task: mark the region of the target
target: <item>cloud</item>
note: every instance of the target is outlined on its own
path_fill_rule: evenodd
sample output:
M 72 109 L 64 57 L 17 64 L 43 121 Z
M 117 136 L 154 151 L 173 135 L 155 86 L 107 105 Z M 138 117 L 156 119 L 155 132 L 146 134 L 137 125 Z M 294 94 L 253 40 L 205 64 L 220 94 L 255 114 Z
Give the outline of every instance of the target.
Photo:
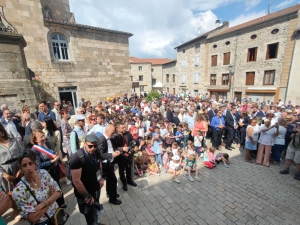
M 282 9 L 287 7 L 296 0 L 286 0 L 284 1 L 274 7 L 277 9 Z
M 129 38 L 130 46 L 130 55 L 138 57 L 161 57 L 176 58 L 176 50 L 173 48 L 195 37 L 199 34 L 197 30 L 200 26 L 200 32 L 203 33 L 215 28 L 215 21 L 218 17 L 211 10 L 234 3 L 245 4 L 252 8 L 261 1 L 259 0 L 173 0 L 87 0 L 70 0 L 70 4 L 71 10 L 74 14 L 77 22 L 80 23 L 105 28 L 130 32 L 135 35 Z M 224 17 L 231 17 L 225 11 Z
M 245 1 L 246 9 L 245 10 L 247 11 L 252 8 L 258 5 L 262 0 L 248 0 L 250 1 Z
M 267 13 L 264 9 L 263 11 L 250 13 L 245 15 L 241 15 L 230 21 L 230 27 L 237 26 L 235 25 L 241 24 L 248 21 L 258 18 L 267 14 Z

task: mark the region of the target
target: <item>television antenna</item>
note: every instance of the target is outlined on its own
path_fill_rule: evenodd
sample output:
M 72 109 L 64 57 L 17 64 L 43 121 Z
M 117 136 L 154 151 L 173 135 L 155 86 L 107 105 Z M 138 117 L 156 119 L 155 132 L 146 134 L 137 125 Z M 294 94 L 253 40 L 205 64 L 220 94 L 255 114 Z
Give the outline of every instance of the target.
M 272 13 L 271 12 L 270 7 L 274 2 L 276 0 L 274 0 L 268 4 L 268 14 Z

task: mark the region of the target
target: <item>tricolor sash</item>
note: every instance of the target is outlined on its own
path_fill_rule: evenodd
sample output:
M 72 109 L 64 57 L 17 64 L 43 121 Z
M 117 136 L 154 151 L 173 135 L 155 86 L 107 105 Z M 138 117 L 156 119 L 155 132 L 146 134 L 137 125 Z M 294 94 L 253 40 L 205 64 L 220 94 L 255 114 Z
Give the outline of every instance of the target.
M 44 154 L 45 154 L 52 159 L 55 158 L 56 155 L 52 153 L 54 152 L 43 147 L 38 145 L 34 145 L 32 148 Z

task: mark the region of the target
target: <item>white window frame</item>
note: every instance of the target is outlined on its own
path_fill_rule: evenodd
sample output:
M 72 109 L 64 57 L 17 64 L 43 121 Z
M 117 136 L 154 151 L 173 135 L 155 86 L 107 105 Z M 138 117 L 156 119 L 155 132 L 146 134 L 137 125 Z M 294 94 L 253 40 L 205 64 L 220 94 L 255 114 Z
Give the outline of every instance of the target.
M 194 60 L 195 64 L 195 66 L 199 66 L 200 64 L 200 56 L 195 56 Z
M 182 65 L 182 67 L 186 67 L 186 59 L 182 59 L 181 63 Z
M 70 61 L 70 57 L 68 43 L 67 38 L 63 35 L 59 33 L 55 33 L 51 35 L 51 44 L 52 54 L 54 61 Z M 53 39 L 52 38 L 56 35 L 58 39 L 57 40 Z M 63 52 L 66 56 L 64 60 L 63 58 Z M 57 57 L 59 56 L 55 53 L 57 52 L 58 54 L 59 52 L 60 58 Z M 61 40 L 63 38 L 66 40 Z
M 194 83 L 197 84 L 199 83 L 199 73 L 195 72 L 194 75 Z
M 140 92 L 144 92 L 144 86 L 140 86 Z
M 186 75 L 184 74 L 182 74 L 181 80 L 182 84 L 185 84 L 186 82 Z
M 142 71 L 142 66 L 138 66 L 138 70 L 141 71 Z

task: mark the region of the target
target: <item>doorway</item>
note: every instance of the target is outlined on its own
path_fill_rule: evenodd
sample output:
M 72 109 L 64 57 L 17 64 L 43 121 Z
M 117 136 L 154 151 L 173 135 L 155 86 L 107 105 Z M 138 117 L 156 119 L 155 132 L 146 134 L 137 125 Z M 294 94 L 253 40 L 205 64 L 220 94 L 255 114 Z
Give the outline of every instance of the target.
M 70 101 L 75 109 L 76 107 L 77 109 L 78 104 L 77 97 L 77 87 L 62 87 L 64 88 L 59 88 L 59 92 L 61 103 L 64 99 L 65 102 Z
M 234 92 L 234 97 L 238 98 L 237 99 L 237 102 L 238 100 L 241 104 L 242 96 L 242 92 Z

